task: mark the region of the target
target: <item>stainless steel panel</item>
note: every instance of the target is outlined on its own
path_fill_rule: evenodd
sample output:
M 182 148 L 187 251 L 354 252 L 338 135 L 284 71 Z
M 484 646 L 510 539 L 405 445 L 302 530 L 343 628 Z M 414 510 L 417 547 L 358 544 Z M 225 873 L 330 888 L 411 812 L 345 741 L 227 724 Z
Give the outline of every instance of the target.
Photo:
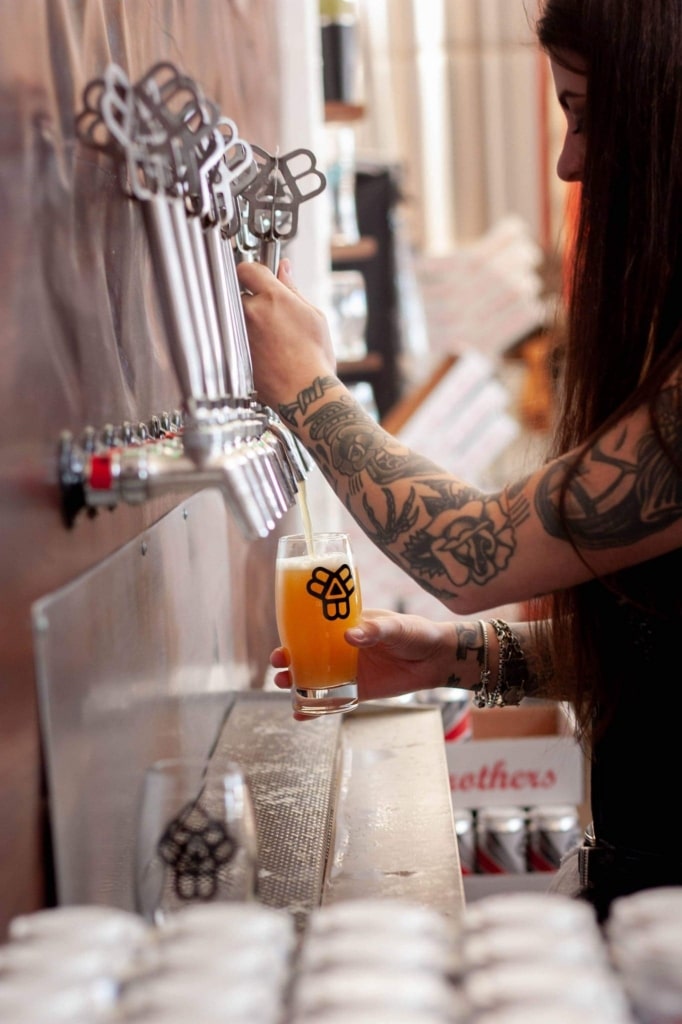
M 322 900 L 326 904 L 350 898 L 401 898 L 432 907 L 453 918 L 461 912 L 464 900 L 458 849 L 453 817 L 440 708 L 378 704 L 365 705 L 345 718 L 341 739 L 338 794 L 335 809 L 334 844 L 328 864 Z
M 145 768 L 157 758 L 174 755 L 208 756 L 236 691 L 249 687 L 245 654 L 236 647 L 232 624 L 243 601 L 243 589 L 232 577 L 227 536 L 227 513 L 220 494 L 206 490 L 174 509 L 147 531 L 71 583 L 35 603 L 32 610 L 41 717 L 47 761 L 49 800 L 56 860 L 58 898 L 61 903 L 98 902 L 132 908 L 132 845 L 138 788 Z

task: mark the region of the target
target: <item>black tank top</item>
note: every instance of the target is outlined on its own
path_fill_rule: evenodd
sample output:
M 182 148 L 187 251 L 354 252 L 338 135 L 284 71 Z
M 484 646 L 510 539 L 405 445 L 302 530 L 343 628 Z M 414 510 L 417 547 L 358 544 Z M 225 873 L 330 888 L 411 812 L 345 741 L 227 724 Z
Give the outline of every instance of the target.
M 614 601 L 612 614 L 604 625 L 618 641 L 619 655 L 610 659 L 606 670 L 614 673 L 613 684 L 620 696 L 612 719 L 605 732 L 593 745 L 591 772 L 591 804 L 596 836 L 614 846 L 660 856 L 678 866 L 677 881 L 682 885 L 682 850 L 679 846 L 679 806 L 680 763 L 682 759 L 682 618 L 677 619 L 677 627 L 666 615 L 666 620 Z M 682 589 L 682 580 L 677 576 L 668 579 L 666 588 Z

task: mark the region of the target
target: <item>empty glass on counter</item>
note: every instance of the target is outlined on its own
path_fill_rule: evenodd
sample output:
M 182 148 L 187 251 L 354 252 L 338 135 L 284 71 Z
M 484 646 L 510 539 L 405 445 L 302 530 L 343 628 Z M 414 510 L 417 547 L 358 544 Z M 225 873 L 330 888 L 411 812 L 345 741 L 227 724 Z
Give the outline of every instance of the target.
M 304 534 L 281 536 L 278 541 L 275 578 L 277 623 L 281 643 L 288 649 L 293 680 L 292 701 L 295 715 L 310 716 L 351 710 L 358 702 L 356 678 L 357 650 L 345 641 L 344 632 L 359 621 L 361 610 L 360 588 L 348 533 L 314 533 L 308 537 Z
M 159 923 L 169 914 L 195 903 L 229 900 L 250 900 L 255 896 L 257 876 L 257 835 L 254 809 L 246 780 L 240 767 L 232 762 L 214 769 L 202 760 L 172 758 L 154 763 L 145 774 L 138 814 L 135 867 L 135 888 L 137 911 L 152 922 Z

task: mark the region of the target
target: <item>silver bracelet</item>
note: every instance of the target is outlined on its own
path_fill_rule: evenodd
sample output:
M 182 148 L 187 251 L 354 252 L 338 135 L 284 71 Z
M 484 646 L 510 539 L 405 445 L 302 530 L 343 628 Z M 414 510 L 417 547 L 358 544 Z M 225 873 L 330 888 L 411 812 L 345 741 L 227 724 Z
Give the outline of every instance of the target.
M 473 701 L 475 706 L 480 708 L 494 706 L 489 703 L 492 695 L 488 693 L 488 686 L 490 681 L 489 656 L 489 646 L 487 628 L 486 624 L 483 620 L 479 620 L 478 624 L 481 631 L 483 655 L 481 671 L 478 684 L 474 689 L 474 694 Z
M 495 691 L 490 696 L 486 706 L 518 706 L 526 693 L 527 675 L 527 663 L 519 639 L 507 623 L 499 619 L 489 620 L 495 631 L 499 645 L 498 677 Z

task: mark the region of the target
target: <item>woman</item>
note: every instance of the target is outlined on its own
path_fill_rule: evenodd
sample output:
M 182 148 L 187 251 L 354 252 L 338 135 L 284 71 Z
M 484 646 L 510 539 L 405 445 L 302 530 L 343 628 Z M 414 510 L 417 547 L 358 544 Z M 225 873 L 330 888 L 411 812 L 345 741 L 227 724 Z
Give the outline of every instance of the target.
M 595 843 L 581 853 L 582 894 L 593 901 L 602 920 L 613 897 L 651 886 L 682 883 L 682 856 L 676 851 L 676 756 L 680 697 L 677 632 L 682 624 L 682 417 L 682 4 L 675 0 L 544 0 L 537 24 L 538 40 L 550 61 L 558 100 L 566 117 L 566 136 L 556 171 L 562 179 L 583 183 L 567 312 L 567 340 L 560 370 L 557 428 L 550 459 L 532 475 L 486 494 L 412 453 L 373 422 L 335 376 L 332 349 L 324 318 L 295 291 L 285 265 L 276 280 L 264 267 L 243 264 L 239 270 L 259 398 L 277 410 L 310 451 L 337 494 L 371 539 L 448 609 L 460 616 L 523 601 L 530 612 L 527 624 L 459 620 L 436 623 L 386 612 L 369 613 L 346 638 L 360 648 L 359 681 L 364 699 L 449 683 L 474 690 L 479 705 L 516 703 L 524 693 L 572 700 L 590 757 Z M 285 651 L 272 654 L 275 667 L 286 668 Z M 277 683 L 290 684 L 285 670 Z

